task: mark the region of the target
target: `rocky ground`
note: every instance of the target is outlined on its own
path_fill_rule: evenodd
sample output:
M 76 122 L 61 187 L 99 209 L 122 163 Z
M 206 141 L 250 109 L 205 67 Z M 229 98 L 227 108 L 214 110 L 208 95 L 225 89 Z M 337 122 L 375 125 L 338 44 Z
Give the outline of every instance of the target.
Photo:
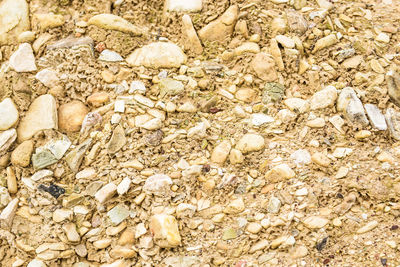
M 71 266 L 76 267 L 179 266 L 400 266 L 400 165 L 400 0 L 165 0 L 96 0 L 0 0 L 0 266 Z

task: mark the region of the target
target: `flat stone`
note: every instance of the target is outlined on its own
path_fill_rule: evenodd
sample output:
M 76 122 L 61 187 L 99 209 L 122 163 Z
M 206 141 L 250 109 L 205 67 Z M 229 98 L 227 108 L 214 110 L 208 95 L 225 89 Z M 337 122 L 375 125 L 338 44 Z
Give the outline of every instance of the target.
M 9 129 L 11 130 L 7 130 L 0 133 L 0 156 L 7 152 L 8 148 L 12 145 L 17 138 L 17 133 L 15 129 Z
M 131 66 L 141 66 L 158 69 L 159 68 L 178 68 L 185 63 L 187 58 L 181 49 L 175 44 L 167 42 L 155 42 L 142 47 L 137 49 L 133 52 L 126 58 L 126 62 Z
M 71 210 L 65 209 L 56 209 L 53 213 L 52 218 L 55 222 L 59 223 L 65 220 L 72 220 L 73 216 L 73 212 Z
M 99 60 L 109 62 L 119 62 L 124 60 L 121 56 L 121 55 L 114 51 L 113 51 L 106 49 L 102 51 L 99 56 Z
M 68 241 L 75 243 L 80 241 L 80 236 L 76 229 L 76 227 L 74 223 L 68 223 L 64 225 L 62 227 L 67 237 Z
M 364 107 L 368 116 L 372 126 L 377 129 L 383 131 L 387 130 L 387 126 L 385 118 L 378 107 L 372 104 L 365 104 Z
M 110 218 L 111 222 L 113 225 L 117 225 L 119 224 L 126 219 L 129 215 L 130 214 L 129 209 L 125 208 L 122 204 L 120 204 L 116 206 L 109 211 L 107 212 L 107 216 Z
M 17 108 L 11 98 L 7 98 L 0 102 L 0 131 L 8 130 L 10 128 L 14 125 L 15 125 L 18 120 L 19 116 L 19 113 Z
M 244 199 L 240 197 L 232 201 L 228 204 L 224 210 L 224 213 L 231 214 L 237 214 L 244 211 L 245 209 L 245 205 L 243 200 Z
M 5 0 L 0 3 L 0 45 L 4 45 L 16 43 L 18 37 L 21 33 L 30 29 L 29 6 L 25 0 Z
M 166 175 L 162 174 L 155 174 L 146 179 L 146 181 L 143 187 L 144 191 L 149 194 L 153 194 L 159 196 L 167 196 L 171 191 L 170 186 L 172 185 L 172 181 L 170 177 Z
M 53 171 L 49 170 L 41 170 L 36 172 L 31 176 L 31 180 L 35 181 L 39 181 L 41 179 L 52 176 L 53 175 Z
M 312 162 L 316 163 L 316 164 L 321 166 L 323 167 L 327 167 L 329 166 L 331 161 L 330 160 L 327 156 L 320 152 L 317 152 L 313 154 L 311 158 Z
M 18 145 L 13 151 L 11 155 L 11 164 L 23 167 L 27 167 L 30 163 L 32 153 L 34 148 L 34 144 L 32 140 L 27 140 Z
M 153 238 L 156 244 L 163 248 L 167 248 L 176 247 L 181 244 L 181 238 L 178 227 L 178 224 L 174 216 L 163 214 L 155 214 L 150 219 L 149 228 L 153 235 Z
M 231 142 L 228 140 L 224 140 L 215 147 L 212 153 L 211 157 L 211 161 L 219 164 L 223 164 L 226 160 L 230 152 L 231 148 Z
M 43 69 L 36 74 L 35 77 L 37 79 L 47 87 L 51 88 L 59 82 L 59 79 L 56 72 L 54 70 L 48 69 Z
M 388 93 L 392 101 L 398 106 L 400 106 L 400 74 L 397 72 L 392 70 L 387 73 L 386 78 L 388 90 Z
M 211 42 L 215 41 L 220 42 L 224 42 L 230 37 L 233 32 L 239 13 L 239 9 L 237 5 L 233 5 L 228 8 L 222 15 L 215 20 L 209 23 L 197 32 L 200 38 L 204 42 Z
M 281 202 L 278 198 L 274 197 L 271 197 L 268 203 L 267 210 L 269 213 L 278 214 L 281 206 Z
M 310 102 L 310 106 L 311 110 L 314 110 L 321 109 L 333 106 L 338 96 L 336 88 L 333 86 L 328 86 L 323 89 L 317 92 L 311 97 Z
M 370 222 L 369 222 L 365 225 L 358 229 L 356 233 L 358 234 L 362 234 L 370 231 L 377 227 L 379 223 L 377 223 L 379 222 L 375 220 Z
M 294 171 L 285 163 L 279 165 L 274 167 L 265 174 L 265 178 L 268 182 L 273 183 L 279 182 L 284 180 L 293 178 L 296 175 Z
M 274 122 L 275 121 L 273 117 L 270 116 L 263 113 L 254 113 L 256 114 L 252 114 L 251 121 L 252 125 L 255 126 L 261 126 L 265 124 Z
M 136 92 L 144 94 L 146 92 L 146 88 L 145 84 L 141 81 L 137 80 L 134 81 L 133 80 L 130 86 L 129 93 L 130 94 L 134 93 Z
M 34 135 L 40 131 L 47 129 L 58 129 L 58 123 L 56 103 L 55 98 L 51 95 L 47 94 L 38 97 L 33 101 L 28 110 L 24 118 L 22 118 L 20 123 L 18 127 L 18 140 L 21 142 L 30 139 Z
M 165 2 L 165 6 L 168 11 L 175 11 L 180 12 L 184 11 L 189 12 L 194 12 L 201 11 L 202 7 L 202 0 L 166 0 Z
M 238 234 L 236 230 L 230 227 L 228 228 L 223 231 L 222 240 L 231 240 L 237 238 Z
M 314 229 L 318 229 L 322 228 L 326 225 L 328 224 L 329 220 L 325 218 L 318 216 L 310 216 L 305 219 L 304 220 L 303 222 L 307 228 Z
M 80 130 L 83 121 L 86 115 L 88 114 L 89 110 L 80 100 L 75 100 L 68 103 L 61 105 L 58 110 L 58 126 L 61 131 L 70 132 L 76 132 Z
M 331 34 L 327 36 L 322 38 L 317 41 L 312 52 L 313 53 L 315 53 L 320 50 L 324 49 L 333 45 L 337 43 L 338 41 L 338 40 L 335 34 Z
M 175 80 L 170 78 L 165 78 L 160 80 L 159 85 L 160 93 L 159 95 L 162 99 L 164 96 L 173 96 L 178 95 L 184 92 L 185 89 L 183 83 L 180 81 Z
M 18 204 L 19 200 L 16 198 L 12 200 L 7 204 L 7 205 L 2 211 L 0 214 L 0 224 L 3 228 L 4 226 L 8 228 L 12 226 L 12 223 L 16 212 L 18 208 Z
M 274 58 L 270 55 L 266 53 L 262 52 L 256 54 L 250 64 L 251 67 L 259 78 L 267 82 L 271 82 L 275 81 L 278 77 L 278 75 L 275 66 L 275 62 Z
M 78 172 L 84 156 L 86 152 L 89 148 L 92 142 L 92 139 L 88 139 L 82 143 L 69 152 L 65 157 L 65 160 L 70 169 L 74 172 Z
M 238 142 L 235 148 L 239 150 L 243 153 L 258 151 L 263 149 L 265 145 L 265 142 L 264 137 L 260 136 L 262 135 L 248 133 L 250 134 L 245 134 Z
M 234 55 L 237 56 L 244 55 L 242 54 L 249 53 L 253 53 L 255 54 L 260 52 L 260 48 L 258 44 L 253 42 L 244 42 L 239 46 L 234 49 Z
M 33 259 L 32 262 L 31 260 L 27 266 L 28 267 L 47 267 L 47 265 L 41 260 L 37 259 Z
M 131 183 L 131 179 L 129 177 L 125 177 L 117 187 L 117 192 L 119 195 L 123 195 L 128 192 L 128 191 L 130 188 Z
M 106 92 L 97 92 L 95 93 L 94 93 L 87 98 L 87 103 L 93 106 L 94 107 L 99 107 L 108 102 L 110 98 L 108 93 Z
M 87 36 L 85 37 L 75 38 L 71 36 L 68 37 L 63 39 L 61 39 L 52 44 L 47 46 L 47 49 L 50 50 L 56 49 L 71 48 L 77 46 L 88 46 L 93 47 L 93 39 Z
M 30 31 L 25 31 L 21 33 L 18 36 L 18 42 L 21 43 L 32 43 L 35 39 L 36 37 L 34 32 Z
M 310 107 L 310 105 L 308 101 L 300 98 L 289 98 L 285 100 L 284 99 L 284 104 L 292 111 L 302 113 L 309 111 Z
M 400 141 L 400 113 L 395 111 L 393 108 L 388 108 L 385 114 L 385 118 L 387 123 L 388 128 L 392 137 L 397 140 Z
M 31 45 L 28 43 L 21 43 L 18 48 L 10 57 L 9 61 L 10 67 L 16 71 L 17 72 L 32 72 L 37 70 L 37 68 L 35 62 L 35 58 Z
M 117 187 L 114 183 L 110 182 L 102 187 L 94 196 L 97 201 L 102 204 L 104 203 L 113 197 L 117 191 Z
M 295 47 L 295 42 L 291 38 L 284 35 L 277 35 L 275 38 L 277 42 L 281 44 L 284 47 L 291 49 Z
M 192 21 L 189 15 L 186 14 L 182 16 L 182 32 L 184 36 L 185 40 L 184 46 L 185 50 L 189 50 L 195 54 L 195 55 L 199 55 L 203 53 L 203 48 L 196 31 L 193 26 Z M 191 1 L 182 1 L 186 3 Z M 169 0 L 172 1 L 174 0 Z
M 98 14 L 100 15 L 96 15 L 89 19 L 88 24 L 89 25 L 94 25 L 100 28 L 102 28 L 108 30 L 115 30 L 135 35 L 139 36 L 146 33 L 146 30 L 137 26 L 134 25 L 121 17 L 111 14 Z
M 352 95 L 352 98 L 347 106 L 346 111 L 346 116 L 352 123 L 359 124 L 365 126 L 369 124 L 369 122 L 365 113 L 363 105 L 360 99 L 356 96 Z
M 46 149 L 42 149 L 38 148 L 34 154 L 32 156 L 32 164 L 34 168 L 34 169 L 39 170 L 37 169 L 42 169 L 53 164 L 57 162 L 58 160 L 50 151 Z
M 53 28 L 61 26 L 65 23 L 64 16 L 59 14 L 44 13 L 38 14 L 40 13 L 37 13 L 33 15 L 33 20 L 38 28 L 43 31 L 47 29 Z
M 296 241 L 294 237 L 292 236 L 286 235 L 284 235 L 277 238 L 272 241 L 270 247 L 273 249 L 279 248 L 278 247 L 283 249 L 284 248 L 290 247 L 294 245 Z
M 126 143 L 127 141 L 124 130 L 121 125 L 118 125 L 114 130 L 111 138 L 107 146 L 108 153 L 110 154 L 114 154 L 118 152 Z

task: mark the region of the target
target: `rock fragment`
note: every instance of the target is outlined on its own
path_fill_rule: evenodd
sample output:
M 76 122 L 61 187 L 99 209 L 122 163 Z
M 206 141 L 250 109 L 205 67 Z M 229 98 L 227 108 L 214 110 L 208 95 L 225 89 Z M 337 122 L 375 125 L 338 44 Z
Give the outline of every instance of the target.
M 10 67 L 16 71 L 17 72 L 32 72 L 37 70 L 35 59 L 31 45 L 27 43 L 21 43 L 18 48 L 11 56 L 9 61 Z
M 224 140 L 214 148 L 214 149 L 211 156 L 211 161 L 219 164 L 223 164 L 226 160 L 229 154 L 231 149 L 231 145 L 230 141 L 226 140 Z
M 102 204 L 104 203 L 113 197 L 117 191 L 117 187 L 114 183 L 110 182 L 102 187 L 94 196 L 97 201 Z
M 78 172 L 80 166 L 82 162 L 84 156 L 86 152 L 89 148 L 92 142 L 92 138 L 91 140 L 90 138 L 85 141 L 76 147 L 72 150 L 66 155 L 65 160 L 67 163 L 70 169 L 74 172 Z
M 181 238 L 178 227 L 178 224 L 176 220 L 173 216 L 164 214 L 156 214 L 151 217 L 149 227 L 154 237 L 154 241 L 162 248 L 169 248 L 179 246 L 181 243 Z
M 170 187 L 172 185 L 172 181 L 170 177 L 166 175 L 162 174 L 155 174 L 146 179 L 146 181 L 143 187 L 143 190 L 149 194 L 153 194 L 157 196 L 166 196 L 171 192 Z
M 334 105 L 338 95 L 337 96 L 337 91 L 335 87 L 333 86 L 328 86 L 323 89 L 317 92 L 311 97 L 310 102 L 310 106 L 311 110 L 323 109 L 324 108 L 329 107 Z
M 263 137 L 261 135 L 248 133 L 250 134 L 245 134 L 238 142 L 235 148 L 239 150 L 243 153 L 258 151 L 263 149 L 265 145 L 265 141 Z
M 11 201 L 8 204 L 2 211 L 0 214 L 0 225 L 3 227 L 11 227 L 12 225 L 13 220 L 18 207 L 18 202 L 20 201 L 16 198 Z
M 186 43 L 184 44 L 185 50 L 189 50 L 193 52 L 195 55 L 199 55 L 203 52 L 203 48 L 196 31 L 195 30 L 191 19 L 189 15 L 185 14 L 182 18 L 182 31 L 184 35 Z
M 7 98 L 0 102 L 0 131 L 8 130 L 10 128 L 14 125 L 15 125 L 18 120 L 19 116 L 19 113 L 17 108 L 11 98 Z
M 398 106 L 400 106 L 400 74 L 397 72 L 390 70 L 386 75 L 386 80 L 388 89 L 388 93 L 393 102 Z
M 176 11 L 180 12 L 184 11 L 189 12 L 194 12 L 201 11 L 202 7 L 202 0 L 166 0 L 165 2 L 165 6 L 168 11 Z
M 17 133 L 15 129 L 9 129 L 11 130 L 4 131 L 0 133 L 0 156 L 7 152 L 8 148 L 12 145 L 17 138 Z
M 63 15 L 48 13 L 37 13 L 33 15 L 33 20 L 36 25 L 40 30 L 44 31 L 48 29 L 57 27 L 61 26 L 66 23 L 65 22 Z
M 118 125 L 115 129 L 109 142 L 107 146 L 108 152 L 110 154 L 114 154 L 118 152 L 126 143 L 127 140 L 126 139 L 124 130 L 121 125 Z
M 257 75 L 258 77 L 267 82 L 271 82 L 276 80 L 278 78 L 276 69 L 275 68 L 275 62 L 271 55 L 267 54 L 263 52 L 259 52 L 261 53 L 256 54 L 251 62 L 251 67 Z
M 83 121 L 86 115 L 88 114 L 89 110 L 81 101 L 75 100 L 68 103 L 61 105 L 58 110 L 58 126 L 61 131 L 70 132 L 76 132 L 80 130 Z
M 365 104 L 364 107 L 365 109 L 372 126 L 377 129 L 383 131 L 384 131 L 388 128 L 387 127 L 386 121 L 384 116 L 381 112 L 378 107 L 372 104 Z
M 312 52 L 312 53 L 316 53 L 318 51 L 333 45 L 337 43 L 338 41 L 338 40 L 335 34 L 331 34 L 327 36 L 322 38 L 317 41 Z
M 0 3 L 0 45 L 3 45 L 16 43 L 17 38 L 23 31 L 28 31 L 30 27 L 29 8 L 28 3 L 24 0 L 5 0 Z
M 100 15 L 96 15 L 89 19 L 88 24 L 89 25 L 94 25 L 100 28 L 101 28 L 109 30 L 115 30 L 139 36 L 145 34 L 146 30 L 134 25 L 121 17 L 111 14 L 98 14 Z
M 307 228 L 313 229 L 317 229 L 322 228 L 327 224 L 328 224 L 329 220 L 325 218 L 318 216 L 311 216 L 309 217 L 305 218 L 303 222 Z
M 37 79 L 47 87 L 51 88 L 59 82 L 59 79 L 56 72 L 54 70 L 48 69 L 43 69 L 36 74 L 35 77 Z
M 68 223 L 64 225 L 62 227 L 67 237 L 68 241 L 75 243 L 80 241 L 80 236 L 78 232 L 77 233 L 76 225 L 73 223 Z

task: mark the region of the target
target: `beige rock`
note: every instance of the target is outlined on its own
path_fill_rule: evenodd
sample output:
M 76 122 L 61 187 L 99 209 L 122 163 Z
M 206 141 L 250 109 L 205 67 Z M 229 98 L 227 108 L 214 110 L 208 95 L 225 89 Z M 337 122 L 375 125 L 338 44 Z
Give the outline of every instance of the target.
M 295 42 L 291 38 L 284 35 L 277 35 L 275 38 L 277 42 L 281 44 L 283 47 L 290 48 L 294 48 L 295 46 Z
M 30 31 L 25 31 L 21 33 L 18 36 L 18 42 L 21 43 L 32 43 L 35 39 L 36 37 L 34 32 Z
M 257 95 L 257 93 L 255 90 L 248 88 L 245 88 L 238 90 L 235 95 L 235 98 L 241 101 L 248 103 L 250 103 L 254 101 Z
M 16 212 L 18 208 L 18 204 L 19 200 L 16 198 L 11 201 L 8 204 L 2 211 L 0 214 L 0 226 L 5 227 L 11 227 Z
M 351 69 L 356 68 L 360 65 L 363 60 L 363 56 L 359 55 L 355 56 L 354 56 L 343 61 L 342 65 L 344 68 Z
M 230 153 L 229 158 L 231 164 L 239 164 L 244 162 L 244 157 L 241 151 L 237 149 L 232 149 Z
M 236 149 L 240 150 L 242 153 L 246 153 L 251 152 L 262 150 L 264 148 L 265 142 L 264 137 L 260 136 L 262 135 L 248 133 L 250 134 L 245 134 L 238 142 L 236 146 Z
M 253 42 L 245 42 L 239 46 L 238 47 L 234 49 L 234 54 L 237 56 L 239 56 L 245 53 L 258 53 L 260 52 L 260 48 L 258 44 Z
M 110 256 L 115 259 L 116 258 L 122 258 L 127 259 L 135 257 L 137 253 L 136 252 L 136 251 L 130 248 L 122 247 L 114 247 L 110 252 Z
M 6 153 L 10 146 L 14 143 L 17 138 L 17 131 L 13 128 L 2 132 L 0 132 L 0 156 L 2 156 Z M 7 156 L 7 159 L 2 158 L 2 163 L 8 164 L 9 158 L 9 156 Z
M 306 124 L 308 127 L 315 128 L 321 128 L 325 126 L 325 120 L 322 118 L 317 118 L 309 121 L 308 120 Z
M 231 144 L 229 140 L 224 140 L 215 147 L 212 153 L 211 157 L 211 161 L 219 164 L 223 164 L 226 160 L 230 152 L 231 148 Z
M 189 50 L 193 52 L 194 54 L 198 55 L 202 53 L 203 52 L 203 48 L 201 43 L 196 32 L 192 23 L 192 21 L 189 15 L 185 14 L 182 18 L 182 31 L 185 38 L 185 41 L 184 46 L 185 50 Z
M 101 72 L 101 75 L 103 79 L 106 83 L 112 83 L 114 82 L 116 78 L 114 74 L 109 70 L 106 69 Z
M 125 260 L 121 259 L 117 260 L 112 263 L 108 264 L 103 264 L 99 266 L 101 267 L 124 267 L 128 266 L 128 264 Z
M 16 106 L 12 100 L 11 98 L 7 98 L 0 102 L 0 131 L 8 130 L 10 128 L 14 125 L 15 125 L 18 120 L 19 116 L 19 113 Z
M 96 92 L 98 93 L 94 93 L 87 98 L 87 103 L 95 107 L 99 107 L 108 102 L 110 98 L 109 99 L 109 94 L 105 92 Z
M 286 248 L 291 246 L 295 244 L 295 238 L 292 236 L 286 235 L 282 235 L 284 236 L 281 236 L 272 241 L 270 247 L 273 249 L 275 249 L 279 247 L 282 248 Z
M 262 225 L 257 222 L 252 222 L 248 224 L 246 229 L 247 229 L 248 232 L 255 234 L 259 233 L 263 228 Z
M 0 2 L 0 45 L 11 44 L 15 43 L 19 34 L 25 31 L 29 30 L 30 26 L 29 11 L 29 6 L 25 0 L 4 0 Z
M 160 247 L 167 248 L 179 246 L 181 243 L 181 237 L 179 233 L 178 224 L 176 220 L 173 216 L 164 214 L 156 214 L 151 217 L 149 227 L 153 235 L 154 240 Z
M 93 241 L 93 246 L 97 249 L 103 249 L 111 245 L 112 239 L 106 238 L 108 239 L 101 239 L 94 242 Z
M 128 228 L 123 232 L 118 240 L 118 244 L 122 246 L 129 245 L 130 245 L 134 244 L 135 240 L 134 235 L 135 237 L 135 233 L 132 228 Z
M 230 214 L 237 214 L 245 210 L 245 205 L 243 200 L 244 199 L 240 197 L 232 201 L 228 204 L 224 210 L 225 213 Z
M 181 11 L 192 12 L 201 11 L 202 7 L 202 0 L 166 0 L 165 2 L 165 6 L 168 11 Z
M 33 16 L 33 20 L 36 25 L 40 30 L 44 31 L 50 28 L 54 28 L 60 26 L 62 26 L 65 22 L 63 15 L 58 15 L 50 13 L 46 13 L 48 14 L 34 14 Z
M 7 187 L 10 194 L 14 194 L 17 193 L 18 189 L 16 177 L 14 170 L 12 167 L 7 167 L 6 171 L 7 177 Z
M 310 102 L 310 106 L 311 110 L 323 109 L 324 108 L 333 106 L 338 96 L 336 88 L 333 86 L 328 86 L 323 89 L 317 92 L 311 97 Z
M 330 160 L 327 156 L 322 153 L 318 152 L 317 152 L 313 154 L 311 158 L 312 162 L 316 163 L 316 164 L 324 167 L 328 167 L 329 166 L 331 161 Z
M 100 202 L 102 204 L 113 197 L 117 192 L 117 187 L 114 183 L 110 182 L 102 187 L 94 196 L 96 200 Z
M 83 103 L 75 99 L 74 101 L 61 105 L 58 110 L 58 124 L 61 131 L 70 132 L 75 132 L 80 130 L 83 121 L 89 110 Z
M 89 19 L 88 24 L 89 25 L 94 25 L 101 28 L 109 30 L 115 30 L 139 36 L 144 34 L 148 31 L 147 30 L 134 25 L 121 17 L 111 14 L 98 14 L 100 15 L 96 15 Z
M 279 71 L 283 71 L 285 68 L 283 61 L 282 55 L 280 49 L 278 45 L 278 43 L 275 39 L 271 39 L 270 42 L 270 53 L 274 59 L 277 67 Z
M 327 224 L 328 224 L 329 220 L 325 218 L 318 216 L 311 216 L 309 217 L 305 218 L 303 222 L 307 228 L 313 229 L 317 229 L 322 228 Z
M 290 254 L 291 258 L 296 259 L 302 258 L 308 255 L 308 250 L 306 246 L 298 245 L 299 246 L 295 246 L 290 252 Z
M 270 82 L 275 81 L 278 77 L 277 72 L 275 68 L 275 62 L 272 56 L 263 52 L 256 54 L 252 61 L 251 62 L 251 67 L 254 71 L 258 77 L 265 81 Z
M 18 128 L 18 140 L 21 142 L 30 139 L 34 135 L 40 131 L 47 129 L 58 129 L 58 124 L 56 103 L 54 97 L 51 95 L 47 94 L 38 97 L 33 101 L 28 110 L 24 118 L 22 118 Z
M 32 72 L 37 70 L 35 59 L 31 45 L 28 43 L 23 43 L 21 44 L 20 44 L 17 50 L 10 56 L 9 63 L 10 67 L 16 71 L 17 72 Z
M 55 222 L 59 223 L 65 220 L 72 220 L 73 216 L 73 212 L 70 210 L 66 209 L 62 208 L 64 209 L 58 209 L 53 212 L 53 216 L 52 217 Z
M 327 36 L 322 38 L 317 41 L 312 52 L 312 53 L 316 53 L 318 51 L 333 45 L 337 43 L 338 41 L 335 34 L 331 34 Z
M 126 58 L 127 63 L 132 66 L 144 66 L 150 68 L 177 68 L 186 62 L 187 57 L 180 48 L 176 45 L 172 43 L 164 42 L 155 42 L 142 47 L 137 49 Z
M 204 42 L 208 41 L 209 43 L 214 41 L 219 42 L 224 42 L 230 37 L 233 32 L 237 19 L 239 11 L 238 6 L 234 5 L 228 8 L 220 17 L 203 27 L 198 33 L 200 39 Z
M 79 242 L 80 240 L 80 236 L 76 229 L 76 227 L 74 223 L 66 223 L 68 224 L 64 224 L 63 227 L 62 227 L 67 237 L 68 241 L 73 242 Z
M 379 223 L 377 222 L 379 221 L 374 220 L 370 222 L 363 226 L 357 230 L 357 234 L 362 234 L 372 230 L 377 227 Z
M 282 181 L 293 178 L 296 175 L 294 171 L 285 163 L 279 165 L 274 167 L 265 174 L 265 180 L 266 178 L 269 182 L 274 183 Z

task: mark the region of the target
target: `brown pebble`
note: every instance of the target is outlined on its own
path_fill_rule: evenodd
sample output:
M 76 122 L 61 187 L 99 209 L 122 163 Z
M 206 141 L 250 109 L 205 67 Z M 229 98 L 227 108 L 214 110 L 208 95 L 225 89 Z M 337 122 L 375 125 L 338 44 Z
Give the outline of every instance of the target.
M 17 146 L 14 150 L 11 155 L 11 164 L 23 167 L 27 167 L 30 163 L 32 152 L 33 152 L 34 144 L 32 140 L 26 140 Z
M 94 93 L 87 98 L 87 103 L 95 107 L 99 107 L 108 102 L 109 101 L 109 97 L 108 93 L 104 92 L 96 92 L 98 93 Z
M 89 111 L 87 107 L 81 102 L 77 100 L 64 104 L 59 107 L 58 114 L 58 121 L 59 127 L 61 131 L 72 132 L 80 131 L 82 123 L 85 117 Z
M 127 245 L 133 245 L 134 243 L 134 236 L 135 234 L 133 230 L 129 228 L 122 233 L 118 241 L 118 244 L 122 246 Z
M 7 173 L 7 186 L 9 193 L 13 194 L 18 192 L 17 182 L 14 170 L 13 171 L 12 167 L 8 167 L 6 171 Z

